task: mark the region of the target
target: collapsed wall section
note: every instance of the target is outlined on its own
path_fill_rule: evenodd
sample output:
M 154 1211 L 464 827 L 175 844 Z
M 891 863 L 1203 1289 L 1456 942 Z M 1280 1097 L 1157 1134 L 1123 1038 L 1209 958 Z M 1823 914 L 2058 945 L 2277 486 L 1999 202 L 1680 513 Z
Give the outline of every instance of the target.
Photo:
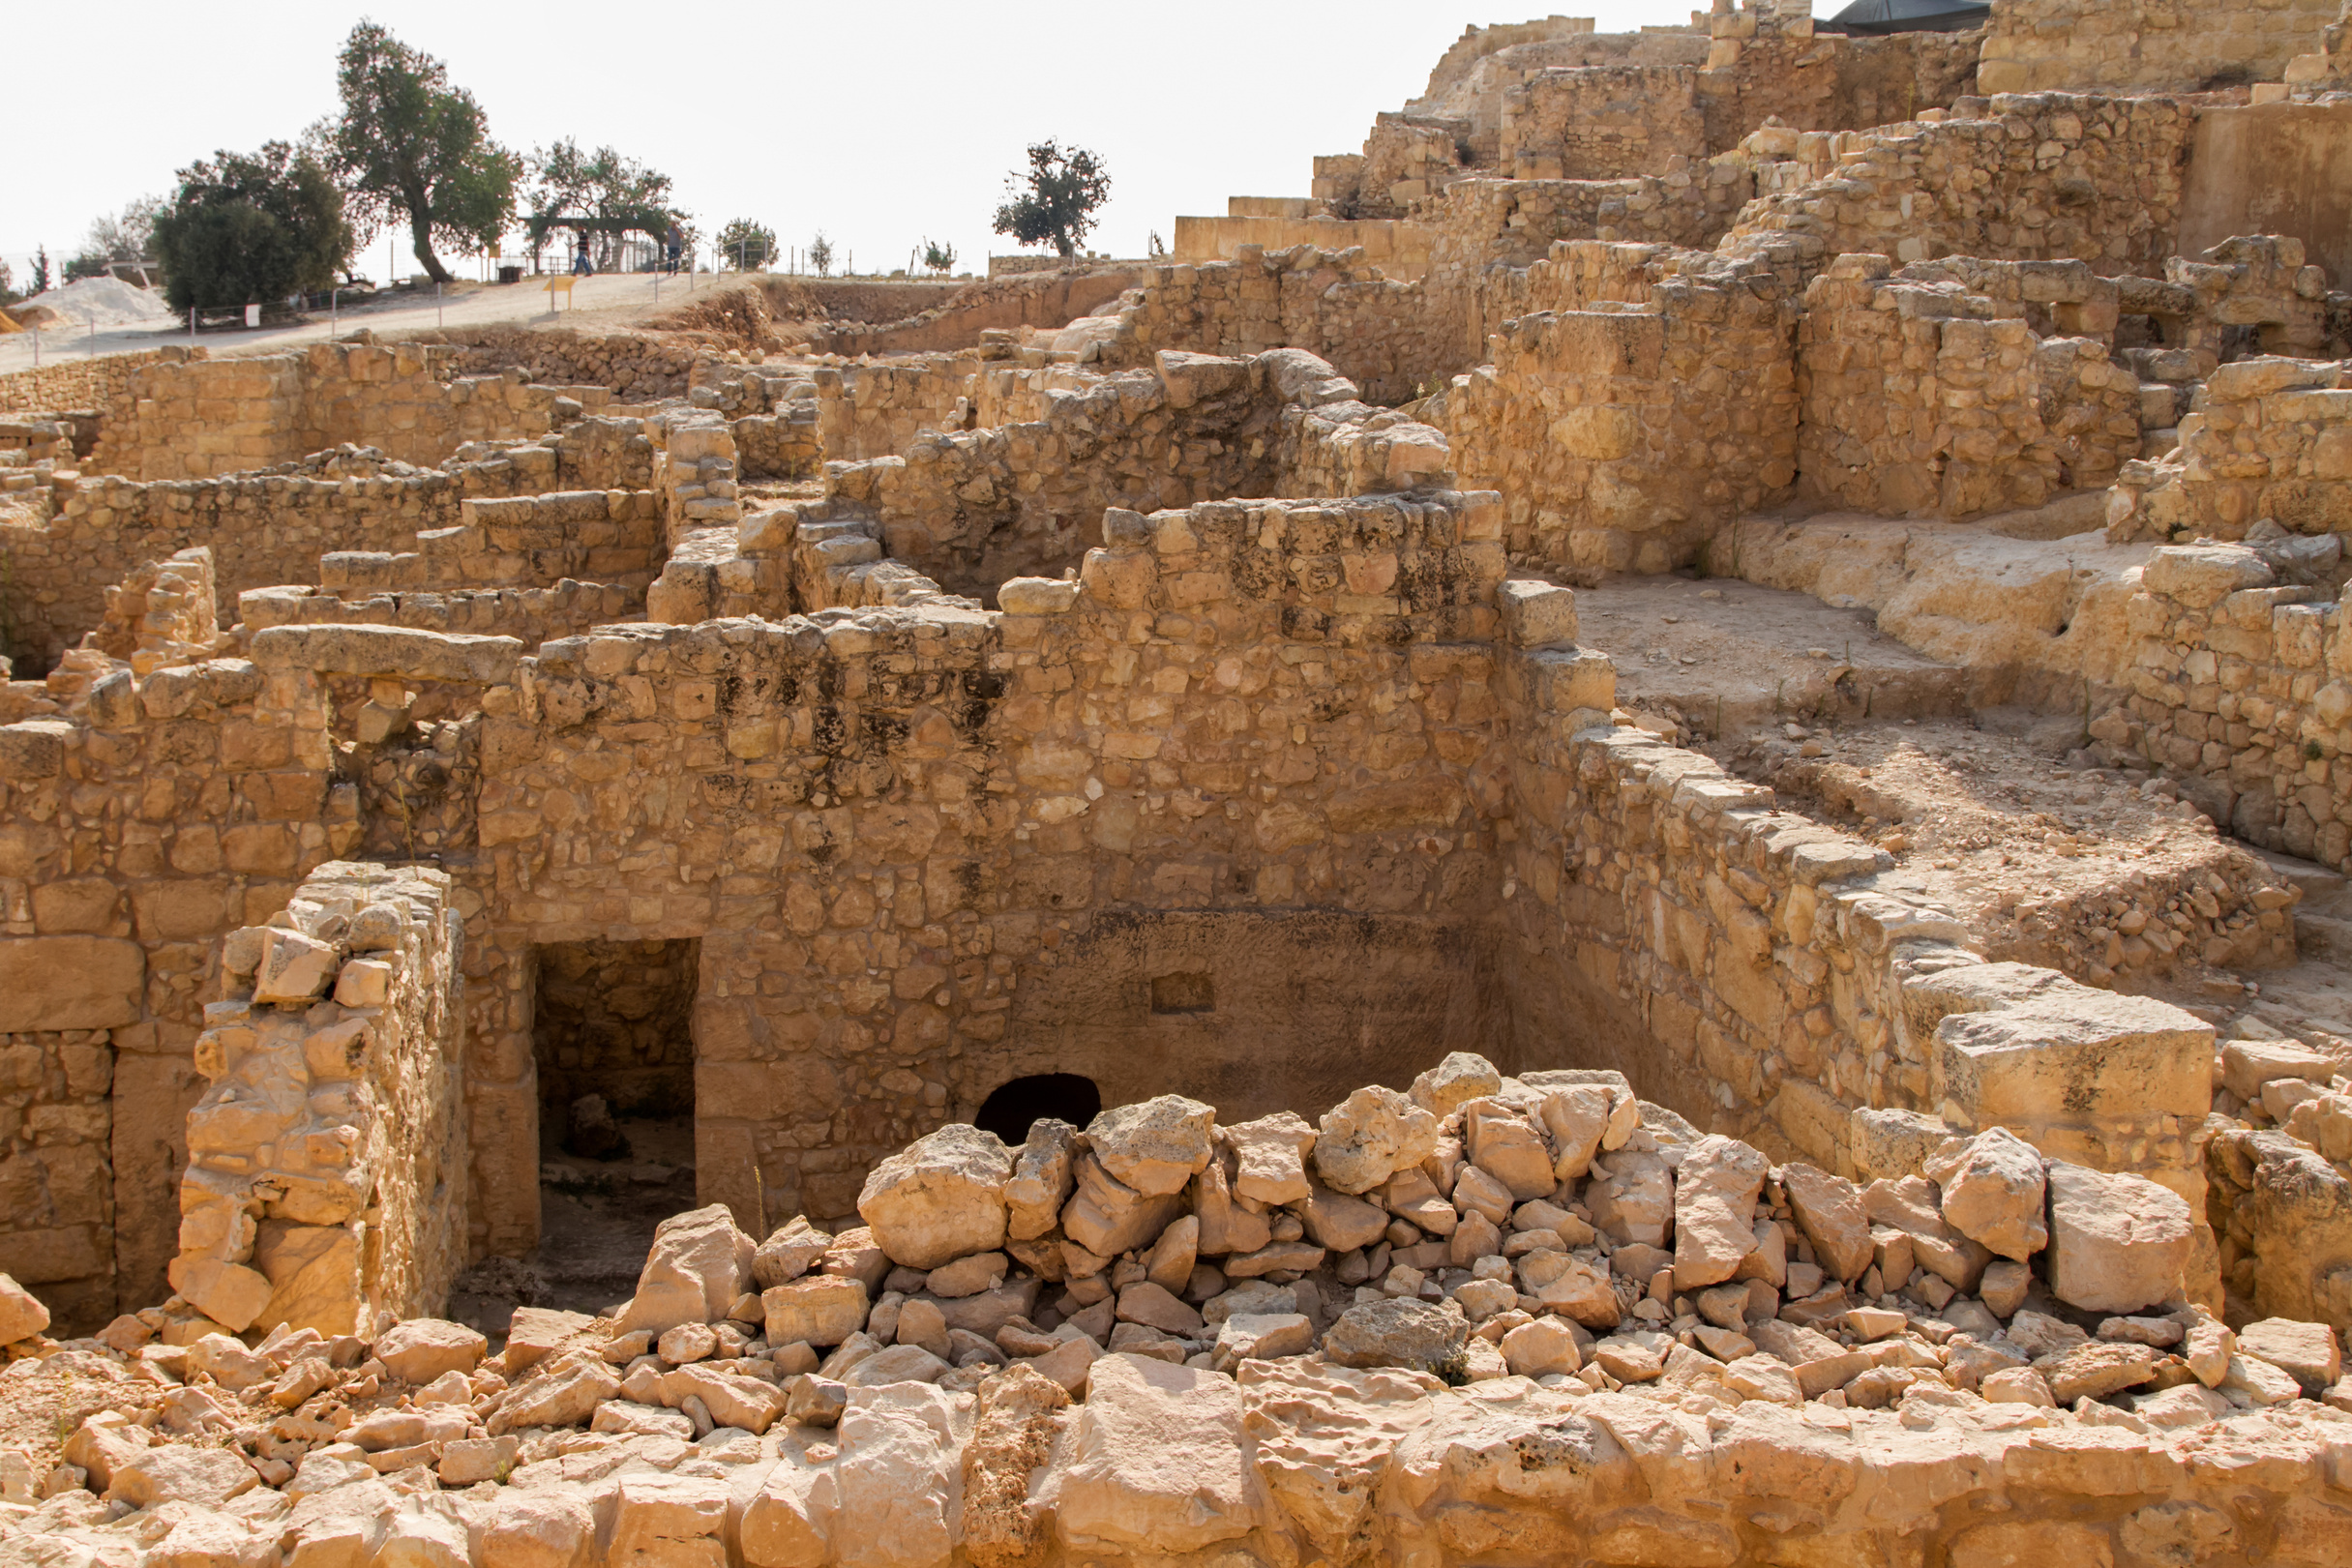
M 332 862 L 313 870 L 274 923 L 232 931 L 221 950 L 223 1000 L 207 1006 L 194 1063 L 211 1084 L 187 1118 L 189 1164 L 180 1185 L 179 1250 L 167 1272 L 175 1292 L 228 1332 L 284 1324 L 334 1336 L 365 1330 L 381 1311 L 406 1317 L 437 1309 L 465 1257 L 466 1132 L 461 1071 L 461 923 L 448 906 L 451 885 L 446 872 Z
M 1741 213 L 1722 243 L 1727 251 L 1782 233 L 1819 244 L 1819 256 L 1890 251 L 1899 263 L 1953 254 L 2016 260 L 2081 259 L 2102 274 L 2157 273 L 2175 249 L 2184 196 L 2184 172 L 2198 115 L 2193 105 L 2159 98 L 2118 99 L 2049 92 L 1957 100 L 1949 114 L 1856 133 L 1806 133 L 1775 128 L 1760 130 L 1742 144 L 1759 186 L 1756 199 Z

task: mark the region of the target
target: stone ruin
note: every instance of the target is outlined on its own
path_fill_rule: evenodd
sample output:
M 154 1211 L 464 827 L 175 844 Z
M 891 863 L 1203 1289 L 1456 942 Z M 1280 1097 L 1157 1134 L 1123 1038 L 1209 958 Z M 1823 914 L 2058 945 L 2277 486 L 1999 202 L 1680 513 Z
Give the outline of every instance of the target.
M 1130 1560 L 1661 1564 L 2340 1563 L 2352 1548 L 2352 629 L 2340 617 L 2352 519 L 2352 18 L 2295 5 L 2174 13 L 2001 0 L 1982 33 L 1837 37 L 1774 2 L 1616 37 L 1566 17 L 1468 32 L 1417 98 L 1290 197 L 1178 229 L 1179 256 L 925 293 L 914 315 L 764 285 L 642 331 L 446 333 L 233 357 L 175 346 L 0 378 L 0 1544 L 35 1563 L 1016 1565 Z

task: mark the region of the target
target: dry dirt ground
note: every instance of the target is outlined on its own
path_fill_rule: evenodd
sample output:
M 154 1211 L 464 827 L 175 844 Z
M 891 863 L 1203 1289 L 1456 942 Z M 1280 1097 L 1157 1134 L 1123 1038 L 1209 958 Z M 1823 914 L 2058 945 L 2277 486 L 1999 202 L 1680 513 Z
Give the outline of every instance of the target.
M 2076 723 L 1996 710 L 1977 717 L 1841 725 L 1783 724 L 1765 731 L 1721 739 L 1703 747 L 1741 775 L 1772 785 L 1784 807 L 1869 838 L 1896 863 L 1890 884 L 1930 897 L 1957 913 L 1990 957 L 2048 964 L 2094 985 L 2174 996 L 2202 1010 L 2242 998 L 2248 979 L 2294 961 L 2284 914 L 2298 896 L 2291 879 L 2264 855 L 2221 834 L 2164 782 L 2069 761 Z
M 1666 718 L 1687 736 L 1739 735 L 1788 718 L 1879 719 L 1958 714 L 1965 706 L 1967 672 L 1927 658 L 1877 631 L 1870 611 L 1831 607 L 1811 596 L 1730 579 L 1667 577 L 1613 579 L 1577 591 L 1580 643 L 1610 653 L 1618 666 L 1619 705 L 1639 714 Z

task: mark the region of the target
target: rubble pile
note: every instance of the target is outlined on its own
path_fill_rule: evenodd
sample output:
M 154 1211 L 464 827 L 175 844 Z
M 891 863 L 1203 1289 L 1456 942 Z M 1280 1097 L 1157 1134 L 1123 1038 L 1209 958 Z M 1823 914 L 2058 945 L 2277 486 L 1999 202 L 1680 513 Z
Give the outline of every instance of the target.
M 2252 1488 L 2352 1520 L 2352 1385 L 2327 1324 L 2270 1318 L 2234 1332 L 2185 1291 L 2197 1236 L 2186 1201 L 2156 1182 L 2048 1159 L 2000 1127 L 1941 1144 L 1920 1173 L 1863 1185 L 1691 1127 L 1601 1071 L 1503 1074 L 1459 1051 L 1399 1091 L 1368 1085 L 1311 1123 L 1290 1111 L 1222 1127 L 1208 1105 L 1172 1095 L 1104 1110 L 1085 1129 L 1040 1119 L 1017 1148 L 965 1123 L 939 1128 L 875 1168 L 858 1201 L 864 1226 L 831 1234 L 799 1216 L 757 1241 L 719 1204 L 664 1221 L 632 1298 L 604 1316 L 521 1308 L 500 1348 L 460 1323 L 381 1316 L 361 1335 L 278 1327 L 224 1334 L 178 1298 L 61 1346 L 30 1295 L 0 1284 L 0 1335 L 15 1342 L 0 1392 L 78 1375 L 115 1380 L 58 1448 L 0 1452 L 0 1538 L 39 1562 L 549 1562 L 733 1559 L 771 1568 L 834 1562 L 1041 1562 L 1049 1552 L 1178 1555 L 1245 1537 L 1290 1561 L 1346 1541 L 1425 1539 L 1445 1557 L 1475 1555 L 1518 1528 L 1622 1544 L 1600 1561 L 1732 1562 L 1749 1533 L 2025 1529 L 2051 1494 L 2144 1500 L 2097 1528 L 2146 1534 L 2188 1518 L 2234 1529 L 2205 1492 Z M 1878 1472 L 1940 1464 L 1949 1473 L 1926 1490 Z

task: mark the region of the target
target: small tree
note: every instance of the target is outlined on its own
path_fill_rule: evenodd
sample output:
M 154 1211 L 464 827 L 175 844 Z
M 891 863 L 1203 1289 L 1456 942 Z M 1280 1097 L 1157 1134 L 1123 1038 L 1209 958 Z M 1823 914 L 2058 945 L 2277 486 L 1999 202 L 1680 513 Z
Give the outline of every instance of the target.
M 155 220 L 154 248 L 166 272 L 166 298 L 176 310 L 229 307 L 281 300 L 297 291 L 329 287 L 352 251 L 355 237 L 344 218 L 342 196 L 316 153 L 273 141 L 252 156 L 222 152 L 182 169 L 172 203 Z
M 23 297 L 16 292 L 12 269 L 4 260 L 0 260 L 0 307 L 15 304 Z
M 773 260 L 777 246 L 774 230 L 752 220 L 738 219 L 729 222 L 721 231 L 718 244 L 723 257 L 733 260 L 739 270 L 763 269 Z
M 1159 232 L 1155 228 L 1148 231 L 1147 254 L 1152 257 L 1159 257 L 1168 254 L 1167 248 Z
M 1093 213 L 1108 200 L 1112 182 L 1094 153 L 1075 148 L 1065 153 L 1053 139 L 1029 145 L 1027 171 L 1015 170 L 1006 178 L 1010 198 L 996 211 L 995 232 L 1010 235 L 1024 246 L 1051 243 L 1064 259 L 1072 256 L 1095 222 Z
M 45 245 L 38 248 L 30 283 L 30 293 L 36 296 L 47 292 L 52 284 L 50 265 L 45 252 Z
M 583 155 L 575 139 L 567 138 L 533 154 L 530 162 L 538 179 L 527 196 L 534 210 L 531 228 L 535 243 L 566 216 L 581 213 L 600 221 L 599 265 L 610 266 L 620 230 L 636 227 L 662 243 L 672 226 L 683 226 L 685 215 L 666 206 L 672 183 L 670 177 L 605 145 Z
M 952 272 L 956 264 L 957 252 L 951 244 L 932 241 L 926 238 L 923 245 L 922 257 L 924 265 L 934 273 L 942 274 Z
M 521 161 L 488 138 L 485 114 L 470 93 L 450 87 L 444 64 L 401 43 L 379 24 L 364 20 L 352 30 L 339 58 L 338 85 L 344 108 L 329 132 L 335 165 L 356 213 L 372 223 L 405 221 L 411 231 L 415 257 L 435 282 L 451 281 L 451 275 L 433 252 L 435 245 L 488 249 L 504 233 L 512 217 Z
M 807 253 L 809 261 L 820 278 L 828 277 L 834 256 L 833 246 L 823 231 L 819 230 L 810 245 Z
M 104 214 L 94 220 L 79 252 L 66 264 L 66 279 L 108 275 L 113 265 L 147 260 L 153 257 L 153 228 L 165 204 L 162 197 L 142 197 L 128 203 L 119 215 Z

